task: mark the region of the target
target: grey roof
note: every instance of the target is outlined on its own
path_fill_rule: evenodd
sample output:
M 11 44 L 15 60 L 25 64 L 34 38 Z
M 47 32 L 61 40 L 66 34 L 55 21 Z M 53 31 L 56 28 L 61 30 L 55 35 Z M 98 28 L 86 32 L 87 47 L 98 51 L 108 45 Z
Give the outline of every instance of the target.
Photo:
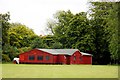
M 39 49 L 37 50 L 42 50 L 42 51 L 50 53 L 55 55 L 60 54 L 72 55 L 73 54 L 77 51 L 80 51 L 77 49 Z M 80 52 L 82 55 L 91 55 L 91 54 Z

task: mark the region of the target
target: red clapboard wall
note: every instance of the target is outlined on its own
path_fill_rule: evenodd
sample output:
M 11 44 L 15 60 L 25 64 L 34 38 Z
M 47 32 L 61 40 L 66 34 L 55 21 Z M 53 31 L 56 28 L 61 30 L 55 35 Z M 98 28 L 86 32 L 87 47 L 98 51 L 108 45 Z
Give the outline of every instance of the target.
M 27 52 L 21 53 L 19 56 L 19 62 L 22 63 L 29 63 L 33 64 L 31 63 L 47 64 L 92 64 L 92 55 L 90 54 L 81 52 L 77 49 L 35 49 L 31 50 Z

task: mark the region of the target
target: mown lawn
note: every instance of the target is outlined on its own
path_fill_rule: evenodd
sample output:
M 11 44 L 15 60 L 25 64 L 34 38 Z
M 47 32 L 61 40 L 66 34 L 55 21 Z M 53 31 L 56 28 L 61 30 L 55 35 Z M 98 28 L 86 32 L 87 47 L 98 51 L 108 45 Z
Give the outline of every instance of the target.
M 31 64 L 2 64 L 2 77 L 5 78 L 118 78 L 118 66 L 102 65 L 47 65 Z
M 2 63 L 0 61 L 0 80 L 2 77 Z

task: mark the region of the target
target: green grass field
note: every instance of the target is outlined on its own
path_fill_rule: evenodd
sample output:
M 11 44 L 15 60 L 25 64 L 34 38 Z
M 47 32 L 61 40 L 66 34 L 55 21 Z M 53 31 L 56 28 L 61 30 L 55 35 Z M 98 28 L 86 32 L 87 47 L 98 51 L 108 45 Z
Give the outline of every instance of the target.
M 2 77 L 2 63 L 0 61 L 0 80 Z
M 102 65 L 47 65 L 31 64 L 2 64 L 2 77 L 5 78 L 118 78 L 118 66 Z

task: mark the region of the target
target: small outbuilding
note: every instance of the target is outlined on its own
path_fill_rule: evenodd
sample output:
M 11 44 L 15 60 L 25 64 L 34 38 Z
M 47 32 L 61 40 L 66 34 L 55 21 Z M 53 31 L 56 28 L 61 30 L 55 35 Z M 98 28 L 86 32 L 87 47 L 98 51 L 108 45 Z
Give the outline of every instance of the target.
M 34 49 L 32 50 L 31 50 L 27 52 L 21 53 L 19 56 L 19 63 L 32 63 L 47 64 L 92 64 L 92 55 L 90 54 L 81 52 L 77 49 Z
M 14 58 L 13 61 L 14 64 L 19 64 L 19 58 Z

